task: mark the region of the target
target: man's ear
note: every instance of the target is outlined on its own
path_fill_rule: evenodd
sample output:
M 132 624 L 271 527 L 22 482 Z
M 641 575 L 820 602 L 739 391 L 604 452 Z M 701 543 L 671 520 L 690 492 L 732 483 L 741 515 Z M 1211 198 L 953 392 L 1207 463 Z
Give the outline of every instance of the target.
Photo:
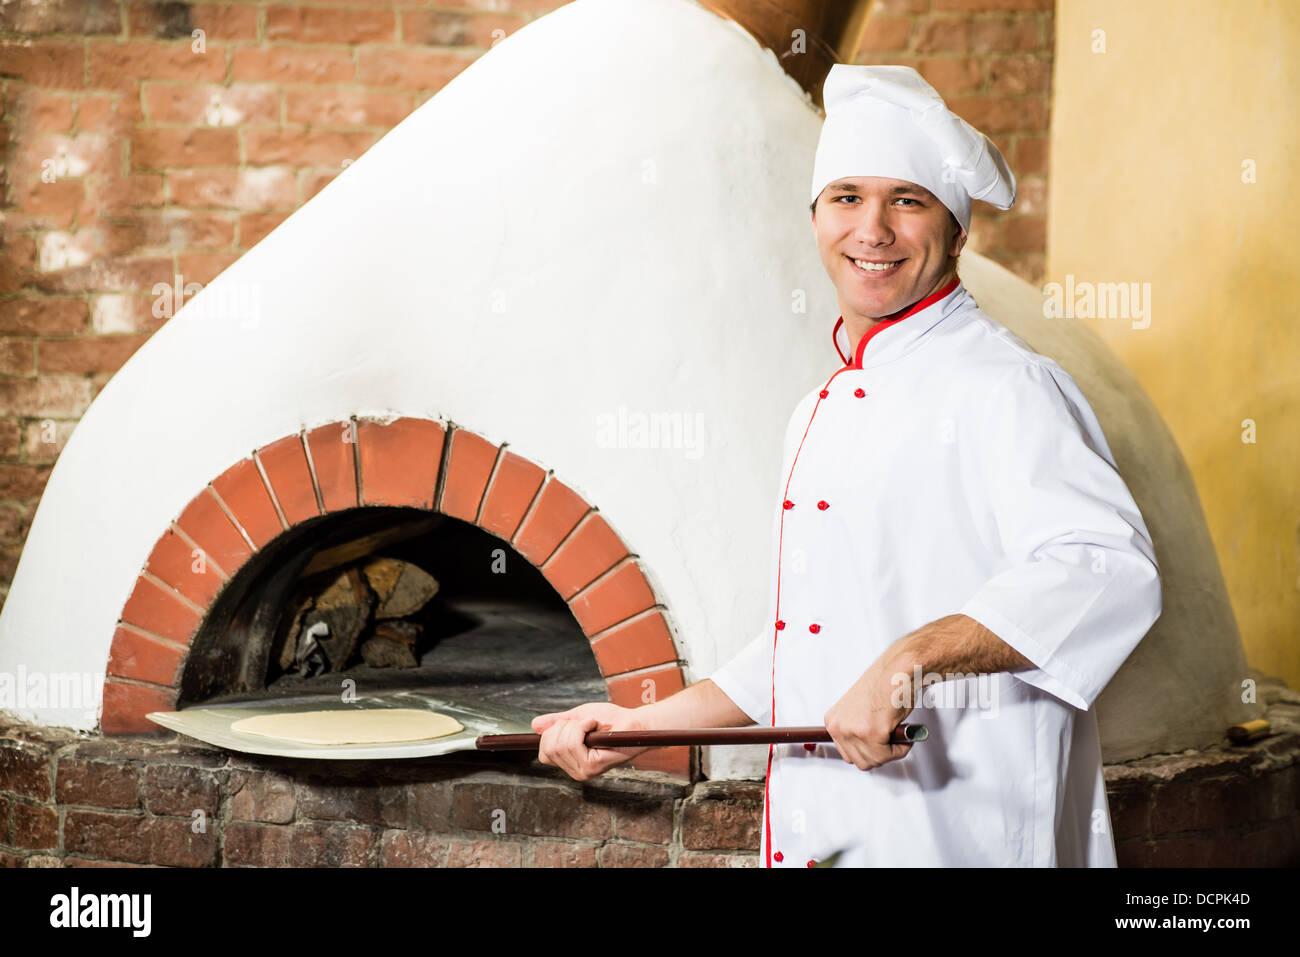
M 968 239 L 968 235 L 966 231 L 962 230 L 959 223 L 953 218 L 953 223 L 955 227 L 955 231 L 949 249 L 949 255 L 955 258 L 959 256 Z

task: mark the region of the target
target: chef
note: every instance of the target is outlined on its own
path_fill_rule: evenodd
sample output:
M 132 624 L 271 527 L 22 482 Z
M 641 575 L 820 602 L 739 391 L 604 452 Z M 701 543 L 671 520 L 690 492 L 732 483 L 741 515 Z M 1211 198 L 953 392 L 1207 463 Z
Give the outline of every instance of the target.
M 835 65 L 825 82 L 826 117 L 814 161 L 812 221 L 823 263 L 837 290 L 841 314 L 830 332 L 842 365 L 797 404 L 786 431 L 779 489 L 774 489 L 770 607 L 758 635 L 709 677 L 660 702 L 631 710 L 603 702 L 537 718 L 541 759 L 581 781 L 628 759 L 638 749 L 588 749 L 582 738 L 591 729 L 826 725 L 834 744 L 769 747 L 759 864 L 770 867 L 805 867 L 828 861 L 851 866 L 1115 866 L 1094 700 L 1161 613 L 1161 589 L 1150 536 L 1089 405 L 1070 375 L 982 311 L 955 272 L 976 198 L 1006 209 L 1015 201 L 1015 179 L 994 143 L 946 108 L 938 94 L 910 67 Z M 925 742 L 891 745 L 889 734 L 903 720 L 929 727 Z

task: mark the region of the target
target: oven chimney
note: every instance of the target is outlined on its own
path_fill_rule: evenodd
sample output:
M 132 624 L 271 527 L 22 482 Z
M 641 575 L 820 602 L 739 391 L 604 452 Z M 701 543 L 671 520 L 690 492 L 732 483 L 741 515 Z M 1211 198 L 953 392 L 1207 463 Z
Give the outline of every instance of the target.
M 822 87 L 831 65 L 837 62 L 852 62 L 864 35 L 873 0 L 836 0 L 828 3 L 823 0 L 701 0 L 701 5 L 715 13 L 740 25 L 764 47 L 773 51 L 783 69 L 808 93 L 819 108 L 823 107 Z

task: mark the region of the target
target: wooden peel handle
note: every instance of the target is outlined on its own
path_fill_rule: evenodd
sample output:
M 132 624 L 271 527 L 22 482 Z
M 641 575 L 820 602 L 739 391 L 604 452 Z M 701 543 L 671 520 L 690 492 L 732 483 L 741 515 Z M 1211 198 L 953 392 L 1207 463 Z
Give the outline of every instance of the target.
M 832 737 L 824 727 L 783 727 L 707 728 L 698 729 L 590 732 L 584 737 L 588 747 L 653 747 L 687 745 L 773 744 L 832 742 Z M 540 734 L 523 734 L 480 735 L 475 744 L 479 750 L 535 750 L 540 744 Z M 891 734 L 891 743 L 914 743 L 928 738 L 928 729 L 922 724 L 899 724 Z

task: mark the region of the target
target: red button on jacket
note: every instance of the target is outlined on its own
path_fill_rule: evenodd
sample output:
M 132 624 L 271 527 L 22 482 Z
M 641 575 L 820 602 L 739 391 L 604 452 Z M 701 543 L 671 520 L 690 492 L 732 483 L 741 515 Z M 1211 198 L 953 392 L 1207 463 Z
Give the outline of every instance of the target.
M 820 630 L 820 625 L 815 623 L 809 626 L 809 631 L 814 634 L 818 633 Z
M 783 503 L 783 508 L 787 510 L 794 507 L 794 503 L 790 500 L 786 499 Z
M 780 851 L 774 853 L 773 858 L 777 863 L 783 861 L 783 855 Z
M 824 389 L 819 392 L 820 398 L 826 398 L 829 394 L 828 390 Z
M 776 620 L 775 626 L 777 630 L 783 630 L 785 627 L 785 622 L 782 620 Z
M 861 398 L 865 396 L 865 391 L 861 388 L 857 388 L 854 393 L 855 397 Z
M 818 502 L 818 508 L 821 510 L 826 510 L 829 506 L 826 501 L 823 500 Z

